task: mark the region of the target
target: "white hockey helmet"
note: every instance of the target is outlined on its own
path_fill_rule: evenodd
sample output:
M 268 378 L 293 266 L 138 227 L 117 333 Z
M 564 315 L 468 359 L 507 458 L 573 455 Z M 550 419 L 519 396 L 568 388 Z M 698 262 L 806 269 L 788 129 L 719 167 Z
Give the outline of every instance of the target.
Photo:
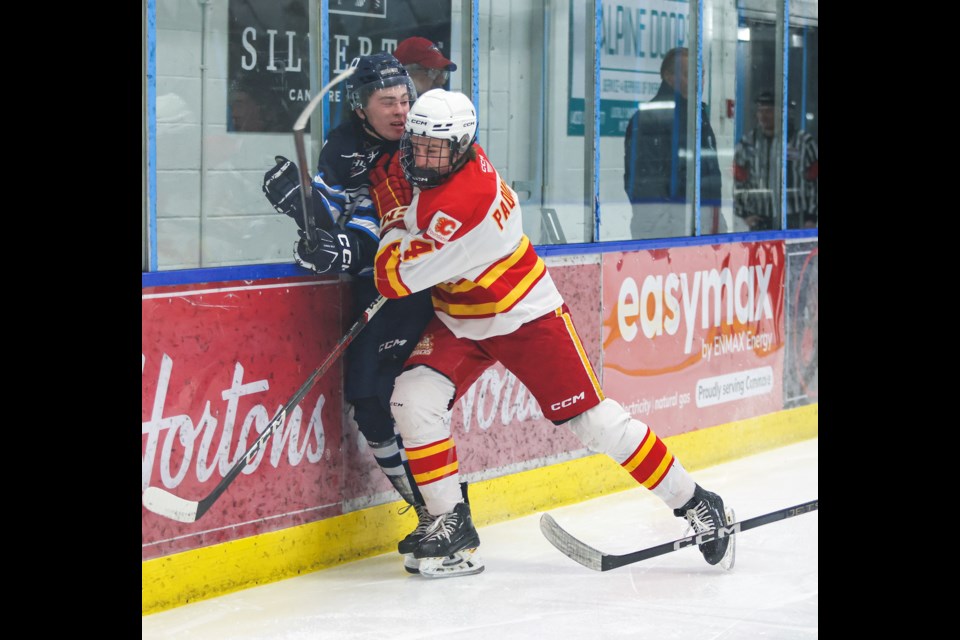
M 407 115 L 404 134 L 400 142 L 401 165 L 410 183 L 425 188 L 438 185 L 467 161 L 467 152 L 476 140 L 478 124 L 475 107 L 470 99 L 462 93 L 437 88 L 428 91 L 419 97 Z M 411 139 L 418 136 L 447 141 L 446 150 L 450 152 L 448 157 L 421 157 L 419 164 L 415 155 L 416 148 Z

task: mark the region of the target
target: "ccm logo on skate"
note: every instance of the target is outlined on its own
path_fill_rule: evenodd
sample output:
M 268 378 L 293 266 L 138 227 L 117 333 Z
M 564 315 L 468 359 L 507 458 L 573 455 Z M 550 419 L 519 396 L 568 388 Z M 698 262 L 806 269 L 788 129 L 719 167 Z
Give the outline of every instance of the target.
M 681 548 L 694 545 L 698 546 L 704 543 L 725 537 L 731 536 L 740 532 L 740 524 L 737 523 L 729 527 L 720 527 L 716 530 L 707 531 L 692 538 L 688 538 L 676 541 L 673 545 L 673 549 L 677 550 Z
M 580 392 L 579 394 L 572 397 L 551 405 L 551 409 L 556 411 L 560 409 L 569 407 L 573 405 L 580 400 L 584 400 L 585 396 L 584 392 Z

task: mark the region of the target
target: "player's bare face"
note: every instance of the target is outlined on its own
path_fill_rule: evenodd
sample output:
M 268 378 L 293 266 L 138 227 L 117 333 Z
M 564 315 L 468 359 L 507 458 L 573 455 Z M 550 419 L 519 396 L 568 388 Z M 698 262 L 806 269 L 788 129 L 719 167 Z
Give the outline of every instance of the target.
M 419 169 L 428 169 L 436 171 L 438 175 L 446 175 L 451 170 L 451 154 L 449 141 L 430 137 L 413 135 L 410 140 L 413 151 L 415 166 Z
M 398 85 L 377 90 L 371 96 L 362 112 L 361 118 L 365 116 L 371 127 L 382 137 L 387 140 L 396 141 L 402 137 L 406 120 L 412 101 L 408 88 L 402 85 Z

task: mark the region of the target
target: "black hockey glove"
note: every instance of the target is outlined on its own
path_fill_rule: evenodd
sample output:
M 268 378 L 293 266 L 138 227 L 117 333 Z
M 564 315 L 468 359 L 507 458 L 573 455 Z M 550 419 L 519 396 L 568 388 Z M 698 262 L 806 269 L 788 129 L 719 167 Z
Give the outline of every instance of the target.
M 294 245 L 294 259 L 299 266 L 309 269 L 318 274 L 338 274 L 357 270 L 359 255 L 359 248 L 357 240 L 351 235 L 340 229 L 335 229 L 332 233 L 321 229 L 315 229 L 313 241 L 309 240 L 303 231 L 298 231 L 301 239 Z
M 300 186 L 299 170 L 296 164 L 282 156 L 275 156 L 276 166 L 265 173 L 262 185 L 262 189 L 272 206 L 279 212 L 287 215 L 299 221 L 303 220 Z

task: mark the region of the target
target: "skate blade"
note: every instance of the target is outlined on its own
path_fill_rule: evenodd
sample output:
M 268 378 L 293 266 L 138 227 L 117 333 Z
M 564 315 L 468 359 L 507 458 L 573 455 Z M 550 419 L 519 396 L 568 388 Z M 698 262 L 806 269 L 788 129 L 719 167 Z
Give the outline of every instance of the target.
M 472 575 L 482 572 L 486 566 L 475 549 L 465 549 L 446 557 L 428 557 L 420 559 L 419 571 L 422 576 L 433 578 L 440 578 Z
M 735 561 L 735 556 L 736 536 L 731 534 L 726 551 L 719 564 L 725 570 L 730 570 L 733 568 Z M 725 507 L 725 514 L 727 525 L 733 524 L 735 521 L 735 517 L 733 509 L 729 507 Z
M 411 574 L 415 574 L 415 575 L 420 573 L 420 561 L 414 557 L 412 553 L 407 553 L 409 554 L 404 554 L 404 567 L 405 571 Z

